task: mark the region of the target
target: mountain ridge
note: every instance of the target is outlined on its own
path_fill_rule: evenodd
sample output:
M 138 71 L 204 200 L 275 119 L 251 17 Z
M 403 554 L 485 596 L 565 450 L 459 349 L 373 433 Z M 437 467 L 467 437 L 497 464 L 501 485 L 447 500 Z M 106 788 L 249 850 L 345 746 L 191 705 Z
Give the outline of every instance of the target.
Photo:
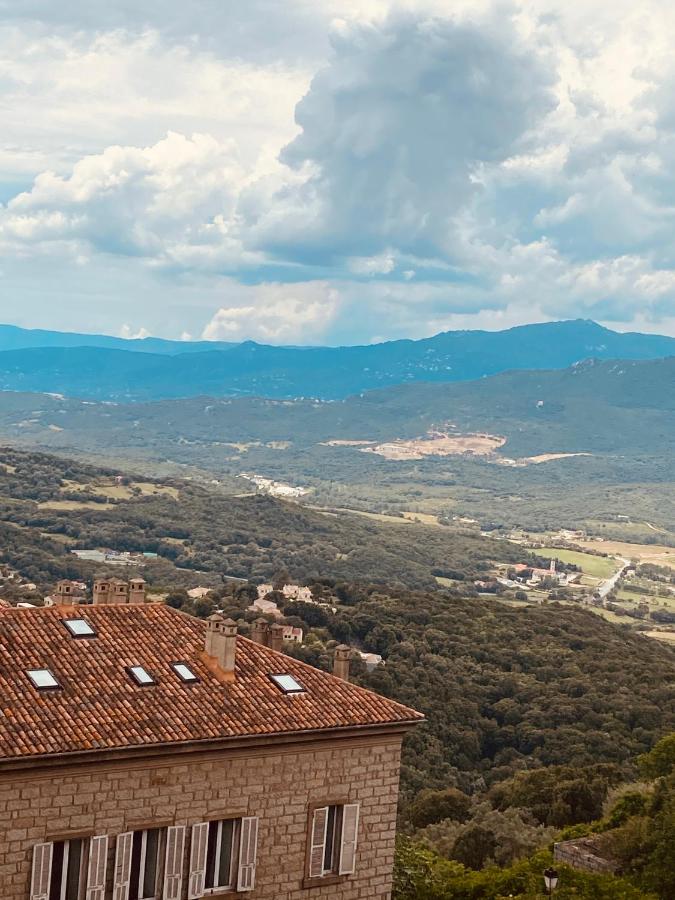
M 361 392 L 412 382 L 446 382 L 469 381 L 511 370 L 563 369 L 586 358 L 639 360 L 675 356 L 675 338 L 637 333 L 618 333 L 585 319 L 520 326 L 499 332 L 475 331 L 444 332 L 429 338 L 350 347 L 276 347 L 252 342 L 180 353 L 136 351 L 114 347 L 69 346 L 35 347 L 0 351 L 0 390 L 59 393 L 84 399 L 138 402 L 194 396 L 264 396 L 283 399 L 306 397 L 338 400 Z

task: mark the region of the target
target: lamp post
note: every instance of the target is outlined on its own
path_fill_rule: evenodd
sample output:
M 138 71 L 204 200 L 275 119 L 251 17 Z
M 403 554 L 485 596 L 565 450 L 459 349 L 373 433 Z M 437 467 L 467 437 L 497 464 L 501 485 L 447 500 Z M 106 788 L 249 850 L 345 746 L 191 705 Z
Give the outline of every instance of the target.
M 550 867 L 544 871 L 543 875 L 546 889 L 549 897 L 551 897 L 558 884 L 558 872 L 554 868 Z

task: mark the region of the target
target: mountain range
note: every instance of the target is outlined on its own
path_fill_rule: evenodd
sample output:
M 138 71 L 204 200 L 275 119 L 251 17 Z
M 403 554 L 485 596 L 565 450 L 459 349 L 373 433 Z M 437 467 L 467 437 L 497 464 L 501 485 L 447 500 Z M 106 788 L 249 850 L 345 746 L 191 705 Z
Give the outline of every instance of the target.
M 614 332 L 591 321 L 577 320 L 521 326 L 498 332 L 472 331 L 445 332 L 422 340 L 402 340 L 364 346 L 300 348 L 263 345 L 249 341 L 236 345 L 205 342 L 174 342 L 148 338 L 129 341 L 119 338 L 22 330 L 0 325 L 0 390 L 48 392 L 95 400 L 124 401 L 147 401 L 204 395 L 339 399 L 368 390 L 415 382 L 451 382 L 477 379 L 509 370 L 562 369 L 587 358 L 639 360 L 675 356 L 675 338 L 647 334 Z

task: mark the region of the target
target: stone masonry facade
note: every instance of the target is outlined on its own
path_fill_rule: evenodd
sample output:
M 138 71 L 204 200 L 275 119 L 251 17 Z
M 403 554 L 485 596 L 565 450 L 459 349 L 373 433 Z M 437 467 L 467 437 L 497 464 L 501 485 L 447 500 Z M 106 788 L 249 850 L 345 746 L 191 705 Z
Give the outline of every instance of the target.
M 401 743 L 402 733 L 356 736 L 245 748 L 169 754 L 152 758 L 111 759 L 50 768 L 45 764 L 19 771 L 0 771 L 0 895 L 3 900 L 29 899 L 33 847 L 40 842 L 98 835 L 109 836 L 106 898 L 111 898 L 116 835 L 124 832 L 245 816 L 259 816 L 257 869 L 254 890 L 245 896 L 267 900 L 311 900 L 328 897 L 334 900 L 383 900 L 390 897 L 394 846 Z M 306 880 L 311 808 L 320 804 L 359 803 L 360 811 L 355 873 L 323 882 L 319 879 Z M 190 838 L 184 850 L 183 898 L 187 898 L 187 876 Z M 233 897 L 233 891 L 209 896 Z

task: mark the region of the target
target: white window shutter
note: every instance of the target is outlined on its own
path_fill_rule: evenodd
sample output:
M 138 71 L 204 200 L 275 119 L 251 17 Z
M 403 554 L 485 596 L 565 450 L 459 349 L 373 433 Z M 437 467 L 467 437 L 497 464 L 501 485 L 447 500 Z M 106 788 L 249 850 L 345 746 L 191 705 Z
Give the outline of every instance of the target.
M 189 900 L 198 900 L 204 896 L 205 884 L 205 876 L 208 842 L 209 823 L 199 823 L 192 826 L 191 837 L 190 867 L 188 893 Z
M 256 860 L 257 856 L 258 817 L 244 817 L 241 821 L 240 843 L 237 888 L 238 891 L 252 891 L 255 886 Z
M 184 826 L 172 826 L 167 829 L 164 879 L 163 900 L 181 900 L 182 894 L 183 858 L 186 830 Z
M 352 874 L 355 870 L 357 839 L 359 819 L 359 804 L 346 804 L 343 808 L 342 829 L 340 849 L 339 868 L 339 874 Z
M 116 842 L 116 848 L 114 878 L 113 900 L 128 900 L 130 889 L 131 866 L 133 843 L 133 832 L 128 832 L 118 835 Z
M 106 882 L 108 847 L 108 836 L 94 836 L 90 839 L 89 852 L 89 858 L 87 870 L 86 900 L 105 900 Z
M 53 851 L 53 843 L 42 843 L 35 845 L 33 852 L 31 885 L 30 900 L 48 900 L 50 889 L 51 874 Z
M 321 877 L 324 873 L 324 864 L 328 817 L 328 807 L 321 807 L 314 810 L 311 834 L 309 874 L 310 877 Z

